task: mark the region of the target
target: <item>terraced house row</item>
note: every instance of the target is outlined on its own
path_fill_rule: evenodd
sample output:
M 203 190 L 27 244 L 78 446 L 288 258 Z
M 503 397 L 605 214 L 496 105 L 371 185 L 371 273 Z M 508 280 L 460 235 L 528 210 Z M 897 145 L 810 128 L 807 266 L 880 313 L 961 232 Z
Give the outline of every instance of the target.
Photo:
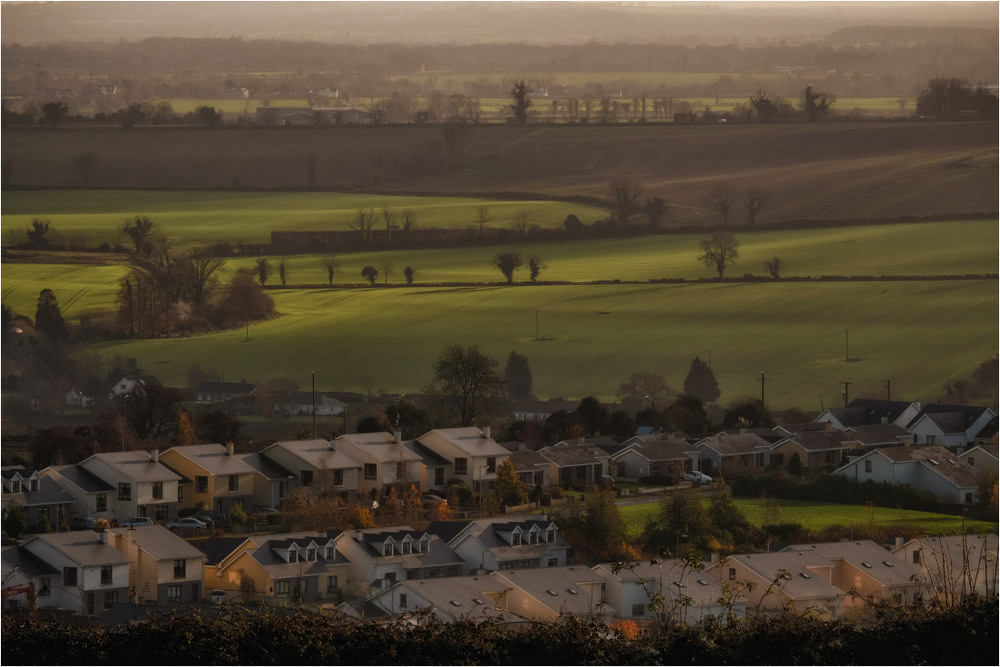
M 703 619 L 798 613 L 830 618 L 866 619 L 874 613 L 874 604 L 920 605 L 936 598 L 953 600 L 971 593 L 997 595 L 997 535 L 918 538 L 890 548 L 868 541 L 792 545 L 778 552 L 740 554 L 692 566 L 681 561 L 581 564 L 568 563 L 568 544 L 559 536 L 558 526 L 541 515 L 454 522 L 433 522 L 423 531 L 405 525 L 361 530 L 286 533 L 187 541 L 159 525 L 39 535 L 3 550 L 4 607 L 51 607 L 113 623 L 162 612 L 164 606 L 218 605 L 255 599 L 273 605 L 299 603 L 361 619 L 372 619 L 430 613 L 445 621 L 494 619 L 510 623 L 551 619 L 567 614 L 590 621 L 614 623 L 627 619 L 643 624 L 670 618 L 691 624 Z

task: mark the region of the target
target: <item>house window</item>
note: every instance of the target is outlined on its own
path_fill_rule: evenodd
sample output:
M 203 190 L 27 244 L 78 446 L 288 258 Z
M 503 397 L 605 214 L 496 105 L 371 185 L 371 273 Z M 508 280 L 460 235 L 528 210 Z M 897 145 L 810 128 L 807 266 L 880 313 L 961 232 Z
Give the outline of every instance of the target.
M 289 593 L 289 581 L 285 580 L 286 581 L 279 581 L 275 583 L 275 595 L 283 596 L 287 596 Z
M 970 492 L 965 494 L 965 503 L 970 504 L 974 503 L 974 494 Z
M 301 485 L 305 487 L 312 486 L 313 482 L 313 471 L 309 470 L 302 470 L 300 477 Z
M 467 474 L 468 470 L 467 466 L 468 462 L 467 458 L 456 458 L 454 463 L 455 467 L 455 474 Z
M 96 495 L 96 511 L 100 512 L 107 511 L 107 494 L 102 493 Z
M 327 578 L 327 593 L 336 593 L 338 586 L 338 577 L 335 575 L 328 575 Z
M 39 578 L 39 589 L 38 596 L 43 597 L 48 597 L 51 593 L 51 582 L 50 578 Z
M 920 564 L 921 560 L 920 555 L 920 551 L 918 550 L 913 552 L 912 562 L 915 564 Z
M 393 544 L 390 542 L 386 542 L 383 546 L 383 556 L 391 556 L 393 553 Z
M 412 553 L 412 542 L 403 542 L 401 545 L 401 553 L 404 555 L 408 555 Z
M 399 596 L 399 608 L 403 609 L 407 608 L 408 604 L 407 594 L 401 593 Z
M 174 578 L 184 578 L 186 575 L 186 559 L 175 559 L 174 562 Z
M 21 482 L 18 480 L 13 480 L 12 483 L 11 488 L 13 493 L 20 493 L 21 491 Z
M 167 602 L 177 603 L 181 602 L 182 596 L 182 586 L 179 584 L 171 584 L 167 586 Z
M 117 603 L 118 599 L 118 591 L 108 591 L 104 593 L 104 609 L 106 610 L 110 609 Z
M 208 476 L 196 476 L 195 489 L 197 493 L 203 493 L 207 492 L 208 488 Z
M 926 439 L 926 444 L 931 445 L 935 445 L 936 443 L 936 435 L 928 435 Z
M 163 499 L 163 482 L 152 482 L 152 498 L 155 500 L 159 500 Z
M 396 463 L 396 479 L 405 479 L 405 463 Z
M 288 553 L 288 563 L 296 563 L 299 561 L 298 554 L 298 549 L 290 549 Z
M 239 475 L 229 475 L 229 492 L 235 492 L 239 490 Z
M 632 617 L 640 617 L 644 616 L 645 612 L 645 604 L 633 604 L 631 612 Z
M 333 471 L 333 482 L 334 486 L 344 486 L 344 471 L 341 469 L 337 469 Z
M 975 458 L 970 456 L 970 457 L 967 458 L 967 461 L 969 465 L 974 467 L 975 465 Z
M 315 548 L 311 547 L 307 549 L 306 556 L 306 562 L 313 562 L 317 560 L 317 552 Z
M 33 479 L 29 480 L 29 490 L 33 492 L 38 491 L 39 489 L 39 480 L 37 479 Z
M 419 553 L 428 553 L 429 549 L 429 539 L 421 539 L 419 543 Z
M 531 544 L 537 544 L 538 542 L 538 537 L 537 532 L 532 531 L 528 535 L 528 543 Z
M 287 480 L 278 482 L 278 498 L 283 499 L 286 495 L 288 491 L 289 485 Z M 335 480 L 336 478 L 336 471 L 335 472 Z
M 435 486 L 444 486 L 444 468 L 435 468 Z
M 183 503 L 184 499 L 183 494 L 183 486 L 179 485 L 178 484 L 177 501 L 179 503 Z
M 513 533 L 511 541 L 512 546 L 521 546 L 521 533 Z
M 547 530 L 546 535 L 546 542 L 550 543 L 554 542 L 555 534 L 555 530 L 551 528 Z
M 872 471 L 872 461 L 868 460 L 869 461 L 865 461 L 865 470 L 863 470 L 867 473 L 871 473 Z
M 118 499 L 122 501 L 131 501 L 131 483 L 119 483 Z
M 487 457 L 486 462 L 487 472 L 496 472 L 496 457 Z
M 73 586 L 77 585 L 77 568 L 73 567 L 63 567 L 63 586 Z
M 371 480 L 376 479 L 377 475 L 377 464 L 370 464 L 366 463 L 364 466 L 364 475 L 365 479 Z
M 735 581 L 736 579 L 736 569 L 734 568 L 729 568 L 729 580 L 731 581 Z
M 100 580 L 102 585 L 108 585 L 112 584 L 113 578 L 112 566 L 102 566 L 100 573 Z

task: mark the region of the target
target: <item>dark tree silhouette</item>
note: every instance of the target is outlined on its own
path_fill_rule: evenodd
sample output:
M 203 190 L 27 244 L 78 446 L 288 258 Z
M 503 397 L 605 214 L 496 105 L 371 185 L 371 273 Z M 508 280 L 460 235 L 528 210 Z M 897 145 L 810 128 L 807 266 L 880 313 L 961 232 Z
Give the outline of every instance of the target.
M 508 251 L 496 254 L 494 261 L 495 265 L 499 268 L 507 280 L 508 284 L 512 284 L 514 271 L 522 265 L 522 259 L 519 253 Z
M 369 265 L 364 267 L 361 272 L 362 276 L 370 283 L 370 286 L 374 286 L 376 280 L 379 274 L 378 270 L 374 267 Z
M 532 105 L 528 96 L 530 92 L 524 80 L 515 83 L 510 92 L 513 98 L 513 102 L 510 107 L 513 112 L 516 124 L 521 125 L 526 125 L 528 121 L 528 108 Z
M 721 280 L 724 276 L 724 270 L 738 258 L 739 241 L 731 233 L 717 232 L 710 237 L 701 241 L 702 254 L 697 258 L 708 267 L 715 267 Z
M 720 392 L 717 381 L 711 368 L 698 357 L 694 357 L 683 386 L 685 393 L 696 398 L 705 403 L 712 403 L 718 399 Z
M 470 426 L 477 417 L 484 414 L 494 401 L 504 396 L 504 381 L 497 372 L 497 362 L 481 353 L 476 345 L 466 347 L 458 344 L 454 344 L 446 347 L 434 365 L 434 381 L 428 392 L 456 416 L 460 426 Z
M 147 216 L 141 216 L 137 215 L 126 219 L 123 223 L 120 229 L 121 234 L 128 237 L 133 241 L 137 254 L 143 255 L 148 257 L 151 253 L 152 245 L 146 242 L 159 231 L 158 225 Z
M 635 181 L 627 177 L 619 177 L 612 180 L 609 184 L 609 192 L 611 196 L 613 209 L 619 222 L 624 224 L 632 216 L 641 210 L 640 200 L 641 186 Z
M 747 211 L 747 222 L 751 225 L 755 224 L 758 213 L 767 201 L 767 194 L 762 188 L 752 187 L 746 191 L 743 197 L 743 202 Z
M 45 288 L 39 292 L 35 316 L 35 329 L 52 342 L 57 344 L 65 341 L 68 336 L 68 329 L 61 313 L 57 298 L 51 289 Z
M 532 390 L 533 381 L 527 357 L 518 354 L 513 350 L 509 355 L 505 371 L 506 389 L 508 397 L 513 400 L 519 400 L 530 397 Z

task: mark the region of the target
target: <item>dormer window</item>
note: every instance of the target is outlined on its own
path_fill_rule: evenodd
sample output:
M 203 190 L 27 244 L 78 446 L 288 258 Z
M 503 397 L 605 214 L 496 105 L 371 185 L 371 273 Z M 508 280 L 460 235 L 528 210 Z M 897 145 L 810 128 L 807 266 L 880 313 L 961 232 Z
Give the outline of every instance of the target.
M 419 553 L 429 553 L 429 539 L 425 537 L 419 541 Z
M 555 531 L 553 528 L 549 528 L 546 532 L 546 543 L 550 543 L 554 542 L 555 535 Z
M 393 543 L 390 541 L 386 541 L 383 546 L 383 556 L 389 556 L 393 555 Z
M 21 482 L 18 480 L 13 480 L 11 484 L 11 489 L 13 493 L 17 493 L 21 492 Z
M 511 536 L 511 542 L 512 546 L 521 546 L 521 532 L 514 532 Z
M 33 479 L 29 480 L 29 490 L 33 492 L 38 491 L 39 489 L 39 483 L 38 479 Z
M 411 541 L 405 541 L 401 543 L 401 551 L 402 555 L 410 555 L 412 552 L 412 545 Z
M 307 549 L 306 560 L 310 562 L 313 562 L 317 560 L 317 551 L 313 546 Z

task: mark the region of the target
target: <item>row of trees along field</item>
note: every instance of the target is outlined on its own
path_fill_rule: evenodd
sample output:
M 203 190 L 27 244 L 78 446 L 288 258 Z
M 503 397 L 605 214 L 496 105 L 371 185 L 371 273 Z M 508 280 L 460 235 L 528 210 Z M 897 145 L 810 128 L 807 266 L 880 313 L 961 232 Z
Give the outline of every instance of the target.
M 508 107 L 497 112 L 485 113 L 481 100 L 457 95 L 403 96 L 397 93 L 387 98 L 369 98 L 353 101 L 353 105 L 367 110 L 366 122 L 376 125 L 386 123 L 448 123 L 451 127 L 444 140 L 451 146 L 456 136 L 455 124 L 505 121 L 520 125 L 535 123 L 644 123 L 653 121 L 694 122 L 775 122 L 828 120 L 836 115 L 836 94 L 817 91 L 809 84 L 800 92 L 797 102 L 774 91 L 775 87 L 762 82 L 749 93 L 732 96 L 720 107 L 720 94 L 715 95 L 715 105 L 701 102 L 697 108 L 691 101 L 669 96 L 657 96 L 644 91 L 625 99 L 607 94 L 594 97 L 532 97 L 533 90 L 524 79 L 513 82 L 507 92 L 514 100 Z M 206 104 L 184 114 L 176 113 L 169 101 L 151 100 L 130 103 L 116 110 L 86 113 L 61 100 L 26 105 L 19 110 L 3 106 L 3 126 L 35 125 L 56 128 L 63 124 L 86 125 L 119 125 L 127 129 L 139 125 L 196 125 L 217 129 L 228 123 L 243 126 L 257 123 L 248 100 L 241 113 L 224 113 Z M 962 118 L 994 119 L 998 117 L 998 98 L 983 85 L 972 85 L 962 79 L 931 79 L 918 97 L 914 115 L 947 121 Z M 333 121 L 317 110 L 314 119 L 316 125 L 339 124 L 343 121 L 335 116 Z M 898 112 L 905 112 L 908 102 L 907 98 L 898 98 Z

